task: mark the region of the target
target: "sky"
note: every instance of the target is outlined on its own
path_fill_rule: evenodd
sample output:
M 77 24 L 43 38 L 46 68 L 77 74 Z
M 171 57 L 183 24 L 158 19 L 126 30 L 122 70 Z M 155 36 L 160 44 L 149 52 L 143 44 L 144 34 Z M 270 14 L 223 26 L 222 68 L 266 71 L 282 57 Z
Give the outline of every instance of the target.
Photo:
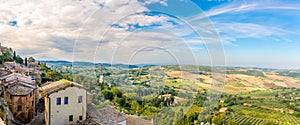
M 0 41 L 2 45 L 13 48 L 23 57 L 27 57 L 32 56 L 40 60 L 58 60 L 79 61 L 142 64 L 183 64 L 221 66 L 238 66 L 272 68 L 295 69 L 300 69 L 300 24 L 300 2 L 291 0 L 284 0 L 280 1 L 276 0 L 236 0 L 123 0 L 56 0 L 52 1 L 42 0 L 18 1 L 20 0 L 0 0 Z

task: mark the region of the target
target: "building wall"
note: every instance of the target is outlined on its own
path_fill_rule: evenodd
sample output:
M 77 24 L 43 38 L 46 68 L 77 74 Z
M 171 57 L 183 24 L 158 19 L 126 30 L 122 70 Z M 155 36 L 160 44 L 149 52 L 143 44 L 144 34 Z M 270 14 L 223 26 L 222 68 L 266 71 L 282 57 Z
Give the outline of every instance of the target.
M 31 97 L 30 94 L 22 96 L 11 96 L 8 92 L 7 96 L 7 100 L 9 107 L 10 108 L 12 113 L 14 117 L 14 118 L 23 123 L 27 123 L 31 121 L 33 119 L 35 111 L 36 102 L 34 93 L 33 91 Z M 21 108 L 21 111 L 18 111 L 18 107 L 20 104 Z M 33 106 L 32 104 L 33 102 Z
M 87 103 L 90 104 L 92 103 L 92 94 L 88 93 L 87 94 Z
M 49 115 L 48 117 L 49 113 L 49 101 L 50 101 L 47 96 L 46 98 L 45 96 L 44 100 L 45 108 L 44 113 L 45 117 L 44 121 L 45 119 L 45 124 L 48 125 L 49 125 Z
M 85 120 L 86 118 L 86 103 L 87 95 L 86 90 L 81 88 L 75 87 L 69 87 L 64 90 L 61 90 L 55 93 L 53 93 L 50 95 L 49 96 L 51 101 L 50 102 L 50 125 L 57 125 L 74 124 L 79 120 L 79 116 L 82 116 L 82 119 Z M 59 105 L 56 104 L 56 98 L 57 98 L 60 97 L 61 99 L 61 104 Z M 82 103 L 78 103 L 78 96 L 82 96 Z M 64 104 L 64 97 L 68 97 L 68 104 Z M 73 115 L 73 122 L 69 122 L 69 115 Z M 45 102 L 45 104 L 49 104 L 47 103 Z

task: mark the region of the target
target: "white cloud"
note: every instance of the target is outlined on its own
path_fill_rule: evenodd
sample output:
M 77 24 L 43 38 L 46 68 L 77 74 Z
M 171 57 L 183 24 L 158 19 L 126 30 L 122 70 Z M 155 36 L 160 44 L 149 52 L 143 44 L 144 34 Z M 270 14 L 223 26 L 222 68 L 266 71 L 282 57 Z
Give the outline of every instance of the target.
M 180 63 L 189 64 L 195 64 L 194 52 L 202 51 L 202 47 L 198 46 L 194 47 L 191 45 L 202 45 L 204 42 L 195 38 L 191 39 L 182 37 L 192 34 L 197 30 L 201 30 L 201 35 L 206 36 L 201 39 L 209 42 L 216 41 L 216 39 L 210 39 L 213 30 L 208 30 L 211 26 L 207 20 L 197 24 L 198 28 L 193 29 L 177 19 L 162 14 L 148 15 L 139 12 L 149 12 L 145 5 L 156 3 L 167 5 L 165 0 L 159 0 L 145 1 L 141 3 L 136 0 L 124 0 L 120 1 L 114 0 L 91 0 L 85 1 L 63 0 L 50 1 L 42 0 L 36 0 L 28 2 L 24 1 L 11 1 L 1 1 L 0 8 L 0 39 L 4 45 L 14 48 L 24 57 L 33 56 L 39 59 L 59 59 L 81 61 L 99 61 L 106 62 L 113 61 L 125 63 L 129 60 L 134 53 L 140 50 L 132 62 L 137 63 L 177 63 L 177 58 Z M 137 24 L 141 27 L 150 27 L 143 30 L 133 30 L 131 33 L 125 30 L 129 28 L 128 24 Z M 17 26 L 13 27 L 8 25 L 8 21 L 17 21 Z M 110 27 L 112 24 L 117 24 L 125 28 Z M 207 56 L 200 59 L 209 60 Z M 157 23 L 157 27 L 153 28 Z
M 144 3 L 146 5 L 156 3 L 158 3 L 162 5 L 167 6 L 168 4 L 167 5 L 167 0 L 144 0 L 143 4 Z
M 273 39 L 277 40 L 286 41 L 290 42 L 291 40 L 286 36 L 293 35 L 299 35 L 299 33 L 282 28 L 281 22 L 276 25 L 274 21 L 273 17 L 270 17 L 270 25 L 264 20 L 255 19 L 256 17 L 248 16 L 246 17 L 242 14 L 250 14 L 253 12 L 263 13 L 266 12 L 270 13 L 279 14 L 291 12 L 300 12 L 300 3 L 290 3 L 274 1 L 234 1 L 227 4 L 219 6 L 214 7 L 204 12 L 187 19 L 191 22 L 194 23 L 202 22 L 204 20 L 212 20 L 211 24 L 214 24 L 215 28 L 212 27 L 208 29 L 209 31 L 216 30 L 221 36 L 223 43 L 232 45 L 232 42 L 240 38 L 254 38 L 258 39 L 265 38 L 272 36 Z M 238 18 L 240 15 L 241 20 L 250 20 L 250 22 L 240 22 L 240 20 L 234 18 Z M 252 22 L 251 20 L 257 20 Z
M 194 16 L 189 19 L 192 21 L 198 20 L 200 19 L 207 18 L 224 14 L 226 14 L 233 13 L 231 14 L 237 13 L 241 13 L 253 11 L 264 10 L 290 10 L 299 11 L 300 9 L 300 5 L 298 4 L 292 4 L 280 3 L 273 1 L 256 1 L 250 2 L 240 1 L 236 2 L 236 1 L 234 2 L 230 2 L 227 4 L 222 6 L 218 6 L 213 8 L 209 10 Z
M 120 1 L 114 0 L 102 0 L 96 1 L 90 0 L 86 1 L 60 0 L 52 1 L 42 0 L 22 1 L 14 0 L 8 1 L 2 0 L 0 6 L 0 39 L 2 43 L 15 49 L 25 56 L 36 56 L 37 58 L 42 57 L 49 56 L 53 58 L 72 60 L 72 53 L 68 52 L 73 48 L 76 39 L 81 30 L 86 32 L 80 34 L 80 38 L 86 39 L 83 44 L 85 44 L 87 48 L 96 47 L 88 45 L 94 45 L 99 39 L 99 34 L 103 33 L 111 23 L 118 20 L 122 17 L 135 12 L 147 11 L 148 9 L 137 1 L 133 0 L 124 0 Z M 141 25 L 148 25 L 164 18 L 158 17 L 152 17 L 140 15 L 134 20 L 127 20 L 133 23 L 137 22 Z M 17 27 L 12 27 L 7 24 L 11 21 L 17 21 Z M 94 32 L 96 29 L 98 32 L 94 35 L 89 34 Z M 31 50 L 35 50 L 34 53 L 30 53 Z M 149 17 L 146 19 L 143 17 Z M 81 52 L 85 50 L 80 50 Z
M 221 34 L 223 41 L 229 43 L 233 41 L 235 41 L 240 38 L 261 38 L 268 37 L 272 36 L 274 39 L 288 41 L 290 40 L 286 39 L 286 35 L 297 34 L 299 34 L 298 33 L 275 27 L 266 26 L 252 23 L 217 23 L 217 29 L 220 34 Z

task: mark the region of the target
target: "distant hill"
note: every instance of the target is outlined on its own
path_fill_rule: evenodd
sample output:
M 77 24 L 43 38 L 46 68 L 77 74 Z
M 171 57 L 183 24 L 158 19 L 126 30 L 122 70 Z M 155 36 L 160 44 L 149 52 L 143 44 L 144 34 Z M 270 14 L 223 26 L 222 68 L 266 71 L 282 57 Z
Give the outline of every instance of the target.
M 208 66 L 186 66 L 170 65 L 161 66 L 165 73 L 159 75 L 166 75 L 174 80 L 175 79 L 182 79 L 186 84 L 190 84 L 194 86 L 199 86 L 209 90 L 212 79 L 215 81 L 223 81 L 217 76 L 221 76 L 221 73 L 226 73 L 226 79 L 224 87 L 224 92 L 229 93 L 235 93 L 248 92 L 256 90 L 264 90 L 274 88 L 288 87 L 300 88 L 300 70 L 283 70 L 262 68 L 244 67 L 216 67 L 213 71 L 217 71 L 214 74 L 215 78 L 212 77 L 212 72 L 212 68 Z M 87 69 L 87 71 L 96 67 L 103 67 L 107 68 L 111 67 L 118 68 L 115 70 L 122 72 L 122 68 L 131 68 L 134 72 L 134 68 L 138 68 L 145 69 L 146 73 L 152 69 L 157 69 L 154 67 L 159 65 L 151 65 L 139 64 L 135 65 L 117 64 L 103 63 L 81 62 L 59 61 L 39 61 L 45 63 L 49 66 L 60 67 L 65 66 L 82 67 Z M 180 82 L 176 83 L 172 83 L 172 85 L 179 86 Z M 103 71 L 109 71 L 108 69 Z M 150 72 L 154 73 L 155 71 Z
M 96 67 L 100 66 L 109 67 L 111 66 L 121 68 L 137 68 L 147 66 L 155 66 L 152 64 L 140 64 L 134 65 L 118 64 L 102 63 L 97 63 L 87 62 L 77 61 L 73 62 L 61 60 L 54 61 L 52 60 L 41 60 L 38 62 L 46 63 L 48 67 L 49 66 L 68 66 L 81 67 L 85 67 L 96 66 Z

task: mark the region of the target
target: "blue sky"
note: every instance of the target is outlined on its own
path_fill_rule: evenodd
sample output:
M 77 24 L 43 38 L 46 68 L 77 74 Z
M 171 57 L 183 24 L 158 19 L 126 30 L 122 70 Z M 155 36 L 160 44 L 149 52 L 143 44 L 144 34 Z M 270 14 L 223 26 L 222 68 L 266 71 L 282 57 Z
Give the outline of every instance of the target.
M 177 17 L 185 19 L 188 23 L 191 20 L 201 22 L 206 17 L 216 29 L 223 44 L 226 61 L 226 65 L 235 66 L 250 66 L 280 68 L 299 68 L 300 64 L 300 59 L 298 56 L 300 53 L 300 27 L 299 23 L 300 19 L 300 3 L 296 1 L 253 1 L 213 0 L 206 1 L 204 0 L 192 0 L 193 3 L 197 5 L 201 10 L 197 9 L 189 3 L 180 6 L 185 6 L 184 10 L 177 13 L 175 11 Z M 168 6 L 167 13 L 170 10 L 177 10 L 181 3 L 177 1 L 167 1 Z M 149 8 L 155 10 L 158 8 L 163 8 L 163 5 L 157 3 L 146 6 Z M 199 53 L 195 52 L 195 54 L 201 54 L 201 52 Z
M 199 6 L 203 11 L 192 15 L 197 19 L 201 13 L 206 13 L 206 18 L 210 19 L 218 32 L 222 41 L 223 41 L 226 60 L 227 65 L 236 66 L 249 66 L 281 68 L 299 68 L 300 62 L 299 53 L 300 55 L 300 24 L 299 26 L 300 18 L 300 3 L 296 1 L 243 1 L 223 0 L 219 1 L 215 0 L 208 1 L 200 0 L 193 0 L 193 2 Z M 186 13 L 195 11 L 192 7 L 190 10 L 186 10 Z
M 0 7 L 0 40 L 2 44 L 16 49 L 21 56 L 33 56 L 38 59 L 80 61 L 124 63 L 190 64 L 207 65 L 247 66 L 254 67 L 285 68 L 300 68 L 300 60 L 299 56 L 300 52 L 300 2 L 289 0 L 282 1 L 276 0 L 266 0 L 262 1 L 258 0 L 190 0 L 124 0 L 120 1 L 114 0 L 94 0 L 78 1 L 70 0 L 51 2 L 38 0 L 26 1 L 2 1 Z

